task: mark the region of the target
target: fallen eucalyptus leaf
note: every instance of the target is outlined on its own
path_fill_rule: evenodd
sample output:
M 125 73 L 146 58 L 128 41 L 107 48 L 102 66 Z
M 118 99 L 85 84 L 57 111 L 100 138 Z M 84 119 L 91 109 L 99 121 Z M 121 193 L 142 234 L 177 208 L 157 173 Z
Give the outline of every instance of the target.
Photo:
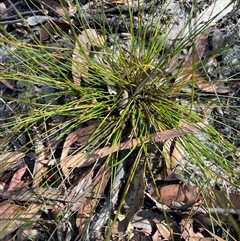
M 17 229 L 23 226 L 26 222 L 27 219 L 29 223 L 35 221 L 40 218 L 41 214 L 38 214 L 42 212 L 43 211 L 40 211 L 42 205 L 36 204 L 31 204 L 26 211 L 21 206 L 13 204 L 1 204 L 0 207 L 1 218 L 0 222 L 0 226 L 1 240 L 6 236 L 12 233 Z
M 28 17 L 26 21 L 27 21 L 27 23 L 31 26 L 35 26 L 41 23 L 44 23 L 48 21 L 50 17 L 43 15 L 33 15 L 35 16 Z
M 68 178 L 69 174 L 68 168 L 79 167 L 83 167 L 88 166 L 98 161 L 99 159 L 109 155 L 109 154 L 122 150 L 130 149 L 134 147 L 143 143 L 148 143 L 153 141 L 158 142 L 162 142 L 168 139 L 174 138 L 189 133 L 194 133 L 198 131 L 200 127 L 200 129 L 205 127 L 204 123 L 196 123 L 192 126 L 185 124 L 181 126 L 178 128 L 174 128 L 170 130 L 160 131 L 151 135 L 151 138 L 142 138 L 142 141 L 136 138 L 129 141 L 124 142 L 119 145 L 119 144 L 108 147 L 101 148 L 97 150 L 93 151 L 89 153 L 84 153 L 80 152 L 75 155 L 72 155 L 62 159 L 60 164 L 63 172 L 66 177 Z
M 89 55 L 93 46 L 97 46 L 99 47 L 103 45 L 105 41 L 103 36 L 100 34 L 94 29 L 86 29 L 78 36 L 78 40 L 75 45 L 72 56 L 72 74 L 74 83 L 79 86 L 81 84 L 81 80 L 88 82 L 88 70 L 90 62 L 90 58 Z
M 25 172 L 27 168 L 27 165 L 26 164 L 18 170 L 14 174 L 8 187 L 7 191 L 10 191 L 18 185 L 21 181 L 21 179 Z
M 191 28 L 195 32 L 199 31 L 203 26 L 203 25 L 213 26 L 228 13 L 232 11 L 234 8 L 234 1 L 230 0 L 216 0 L 202 13 L 197 16 L 197 17 L 192 19 L 190 24 Z M 186 28 L 184 32 L 184 35 L 187 36 L 193 32 L 188 29 L 190 28 Z
M 212 47 L 213 53 L 215 53 L 219 51 L 224 45 L 224 40 L 222 32 L 217 28 L 216 27 L 213 33 L 212 40 Z
M 17 152 L 7 152 L 5 153 L 0 155 L 0 167 L 1 173 L 5 172 L 7 170 L 12 170 L 17 169 L 24 164 L 22 159 L 25 155 L 25 153 Z

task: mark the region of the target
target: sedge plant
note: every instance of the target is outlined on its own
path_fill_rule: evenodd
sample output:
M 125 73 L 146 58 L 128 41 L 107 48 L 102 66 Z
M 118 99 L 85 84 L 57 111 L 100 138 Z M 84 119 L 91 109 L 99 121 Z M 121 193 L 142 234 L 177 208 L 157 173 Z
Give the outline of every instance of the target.
M 114 203 L 112 208 L 117 210 L 114 218 L 109 217 L 106 231 L 106 240 L 110 239 L 113 227 L 119 215 L 130 185 L 141 160 L 149 154 L 149 144 L 144 140 L 149 139 L 157 152 L 161 154 L 164 161 L 171 166 L 171 160 L 164 157 L 164 143 L 156 143 L 152 134 L 175 128 L 181 132 L 181 126 L 188 125 L 198 128 L 198 133 L 181 135 L 175 139 L 172 145 L 177 142 L 190 164 L 189 169 L 181 169 L 181 174 L 185 173 L 184 179 L 199 186 L 203 193 L 216 185 L 220 180 L 216 178 L 221 172 L 222 180 L 238 189 L 239 181 L 232 162 L 228 160 L 227 153 L 235 153 L 234 140 L 218 132 L 213 125 L 201 125 L 207 121 L 201 110 L 205 108 L 230 108 L 234 111 L 238 111 L 235 107 L 214 99 L 226 98 L 218 93 L 203 93 L 195 88 L 196 80 L 193 73 L 191 78 L 183 78 L 176 81 L 186 66 L 182 66 L 184 60 L 178 59 L 183 51 L 193 48 L 192 54 L 197 56 L 196 45 L 197 40 L 209 31 L 207 25 L 200 28 L 191 28 L 191 35 L 183 35 L 198 8 L 195 0 L 185 27 L 174 40 L 169 43 L 169 36 L 173 27 L 174 17 L 169 17 L 163 25 L 162 21 L 169 3 L 162 3 L 162 9 L 154 6 L 150 9 L 148 18 L 144 19 L 144 9 L 139 1 L 137 5 L 138 15 L 136 16 L 129 0 L 124 11 L 119 7 L 118 12 L 119 23 L 114 29 L 104 23 L 93 21 L 89 24 L 86 20 L 84 13 L 80 6 L 76 6 L 79 25 L 73 24 L 66 12 L 65 21 L 69 20 L 70 35 L 56 25 L 49 32 L 50 39 L 54 44 L 49 45 L 35 37 L 28 43 L 13 37 L 6 32 L 1 35 L 1 48 L 12 58 L 1 73 L 1 78 L 15 84 L 24 86 L 24 92 L 19 92 L 17 98 L 2 95 L 2 101 L 9 105 L 9 115 L 1 120 L 2 137 L 1 148 L 7 150 L 11 141 L 21 141 L 24 135 L 28 137 L 21 150 L 27 153 L 34 151 L 36 142 L 34 128 L 38 127 L 38 133 L 42 142 L 46 145 L 52 141 L 56 143 L 52 151 L 51 158 L 57 158 L 61 155 L 59 149 L 63 144 L 66 137 L 80 127 L 90 123 L 97 123 L 97 127 L 88 140 L 87 144 L 79 145 L 69 156 L 79 153 L 90 153 L 105 147 L 117 146 L 126 141 L 139 140 L 124 156 L 121 148 L 107 155 L 104 160 L 95 162 L 107 166 L 111 171 L 109 186 L 110 191 L 114 184 L 117 168 L 125 162 L 128 167 L 128 171 L 125 175 L 125 182 L 121 184 L 122 193 L 119 197 L 118 203 Z M 67 179 L 61 169 L 61 165 L 56 163 L 54 169 L 50 171 L 58 178 L 54 183 L 54 187 L 70 187 Z M 90 35 L 85 35 L 91 50 L 87 52 L 80 36 L 87 28 L 97 32 L 96 39 L 92 39 Z M 190 68 L 192 73 L 204 70 L 205 61 L 192 61 Z M 149 159 L 145 164 L 145 172 L 149 174 L 156 183 Z M 119 30 L 123 27 L 128 39 L 124 41 L 119 38 Z M 72 53 L 78 43 L 79 58 L 73 59 Z M 64 41 L 64 45 L 59 42 L 54 36 L 60 36 Z M 76 83 L 73 79 L 73 75 L 77 74 L 80 83 Z M 61 215 L 65 217 L 68 213 L 69 219 L 73 213 L 65 212 Z M 74 172 L 75 166 L 70 166 L 70 174 Z M 104 7 L 102 2 L 100 6 L 104 17 Z M 42 183 L 42 187 L 47 187 L 48 183 Z M 94 165 L 92 171 L 100 166 Z M 224 225 L 218 225 L 225 231 Z M 41 28 L 46 27 L 41 23 Z M 73 74 L 73 63 L 75 69 Z

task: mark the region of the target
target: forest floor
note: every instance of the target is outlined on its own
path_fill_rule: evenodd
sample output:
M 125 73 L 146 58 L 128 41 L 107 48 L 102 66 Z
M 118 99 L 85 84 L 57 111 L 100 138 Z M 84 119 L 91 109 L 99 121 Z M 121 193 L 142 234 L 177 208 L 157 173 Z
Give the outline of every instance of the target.
M 239 178 L 240 166 L 240 33 L 240 11 L 238 4 L 220 0 L 196 1 L 194 6 L 194 1 L 166 1 L 150 0 L 143 2 L 122 0 L 98 1 L 62 1 L 52 0 L 14 1 L 7 0 L 0 3 L 1 46 L 0 51 L 0 119 L 1 123 L 0 192 L 0 240 L 120 240 L 182 240 L 207 241 L 240 240 L 240 182 Z M 80 101 L 77 88 L 69 94 L 62 89 L 65 86 L 80 86 L 87 89 L 91 78 L 87 75 L 97 70 L 86 62 L 78 53 L 84 49 L 86 55 L 91 57 L 93 46 L 105 41 L 110 49 L 127 56 L 132 42 L 131 34 L 140 32 L 137 19 L 141 18 L 143 25 L 148 23 L 150 12 L 154 8 L 153 23 L 158 22 L 159 16 L 168 33 L 165 41 L 166 49 L 164 53 L 173 51 L 172 47 L 182 34 L 189 34 L 186 25 L 197 23 L 197 29 L 209 24 L 208 30 L 198 35 L 194 46 L 189 42 L 169 65 L 182 61 L 186 69 L 177 75 L 173 70 L 169 76 L 177 76 L 170 80 L 176 83 L 183 79 L 189 81 L 194 75 L 197 80 L 194 89 L 196 96 L 192 109 L 202 117 L 202 122 L 196 122 L 193 126 L 183 123 L 180 127 L 160 128 L 158 132 L 152 131 L 148 137 L 138 138 L 141 132 L 126 121 L 123 126 L 124 135 L 119 142 L 106 143 L 99 137 L 99 143 L 94 143 L 92 135 L 100 136 L 102 132 L 110 137 L 114 127 L 108 129 L 97 118 L 87 119 L 80 124 L 77 115 L 72 114 Z M 228 142 L 230 147 L 219 154 L 219 163 L 214 163 L 204 156 L 202 164 L 197 165 L 193 161 L 188 147 L 182 148 L 179 144 L 185 135 L 191 135 L 198 149 L 195 155 L 201 151 L 202 144 L 217 153 L 223 139 Z M 18 45 L 14 46 L 13 39 L 21 43 L 21 51 L 26 46 L 37 43 L 41 46 L 47 46 L 51 56 L 57 56 L 51 64 L 48 60 L 48 51 L 45 56 L 29 54 L 19 52 Z M 123 98 L 116 110 L 118 117 L 126 110 L 125 96 L 130 103 L 129 90 L 116 93 L 115 86 L 107 85 L 105 91 L 115 99 Z M 215 142 L 207 138 L 200 130 L 210 126 L 217 131 Z M 181 106 L 190 105 L 192 96 L 188 100 L 178 97 L 169 98 Z M 199 71 L 187 68 L 195 61 L 207 60 Z M 57 78 L 65 74 L 70 81 L 65 83 L 57 89 Z M 137 158 L 142 142 L 147 144 L 147 150 L 142 153 L 136 166 L 133 160 Z M 92 91 L 84 100 L 89 99 L 88 106 L 99 101 Z M 45 83 L 40 73 L 51 76 L 56 82 Z M 35 72 L 36 82 L 26 82 L 30 71 Z M 112 153 L 118 153 L 115 157 L 117 161 L 114 165 L 112 160 L 105 165 Z M 63 114 L 69 103 L 77 103 L 67 114 Z M 192 92 L 191 87 L 185 86 L 178 94 Z M 194 7 L 198 11 L 188 23 L 188 17 Z M 100 26 L 106 25 L 105 39 L 103 40 Z M 87 73 L 81 71 L 76 64 L 86 65 Z M 136 96 L 142 87 L 141 82 L 136 88 L 132 96 Z M 71 33 L 73 24 L 78 29 L 77 36 Z M 39 118 L 30 115 L 32 110 L 39 114 Z M 150 75 L 154 75 L 149 66 L 145 72 Z M 13 72 L 19 78 L 5 77 Z M 195 47 L 198 57 L 194 60 L 193 47 Z M 210 24 L 208 20 L 214 15 L 218 15 Z M 222 162 L 226 162 L 230 169 L 224 169 Z M 213 173 L 214 177 L 207 178 L 208 171 Z M 109 119 L 106 126 L 113 123 L 114 119 Z M 33 69 L 34 65 L 42 71 L 38 72 Z M 152 25 L 147 36 L 156 27 Z M 22 124 L 21 128 L 15 127 L 18 122 Z M 129 187 L 123 186 L 130 180 Z M 76 37 L 82 47 L 76 44 Z M 23 125 L 29 126 L 23 131 Z M 63 70 L 63 74 L 56 73 Z M 95 146 L 92 150 L 91 142 Z

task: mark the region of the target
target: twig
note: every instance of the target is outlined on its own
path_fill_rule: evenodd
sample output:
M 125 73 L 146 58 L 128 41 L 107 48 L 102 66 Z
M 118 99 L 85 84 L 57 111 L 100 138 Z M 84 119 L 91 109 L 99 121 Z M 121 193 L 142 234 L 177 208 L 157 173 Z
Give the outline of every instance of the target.
M 4 21 L 11 20 L 21 20 L 22 22 L 22 16 L 30 15 L 41 14 L 42 14 L 42 11 L 38 10 L 34 10 L 30 11 L 22 12 L 17 13 L 21 15 L 13 15 L 0 18 L 1 22 L 4 23 L 6 22 Z M 21 19 L 19 19 L 20 17 L 21 18 Z
M 8 191 L 0 190 L 0 194 L 1 200 L 9 200 L 21 202 L 28 201 L 34 202 L 41 203 L 48 200 L 64 202 L 70 203 L 73 201 L 67 197 L 71 196 L 72 190 L 67 191 L 67 193 L 62 190 L 58 188 L 18 188 L 20 189 L 15 189 L 12 191 Z M 76 198 L 77 202 L 85 203 L 89 198 L 102 198 L 100 195 L 87 192 L 85 193 L 78 194 Z
M 3 25 L 12 24 L 25 22 L 21 19 L 18 19 L 16 20 L 2 21 L 0 21 L 0 25 Z

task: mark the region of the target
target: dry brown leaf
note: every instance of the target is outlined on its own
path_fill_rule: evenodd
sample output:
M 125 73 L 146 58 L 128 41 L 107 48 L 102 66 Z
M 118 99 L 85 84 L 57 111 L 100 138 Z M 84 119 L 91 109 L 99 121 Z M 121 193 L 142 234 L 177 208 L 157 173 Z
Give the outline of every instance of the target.
M 218 80 L 210 81 L 206 81 L 205 78 L 203 78 L 199 72 L 195 72 L 194 76 L 195 78 L 195 87 L 200 90 L 204 92 L 211 93 L 216 93 L 214 92 L 221 94 L 229 93 L 230 90 L 229 87 L 222 87 L 218 85 L 224 82 L 224 80 Z
M 197 40 L 196 47 L 196 52 L 198 53 L 194 53 L 192 48 L 191 48 L 182 65 L 184 69 L 185 68 L 192 68 L 193 63 L 197 63 L 202 59 L 208 40 L 208 33 L 207 35 L 203 35 Z M 189 72 L 188 70 L 187 72 Z
M 67 14 L 69 17 L 69 10 L 67 8 L 63 8 L 57 1 L 53 0 L 37 0 L 41 5 L 47 9 L 48 9 L 52 12 L 55 12 L 62 16 L 66 16 Z
M 182 68 L 176 80 L 175 79 L 175 83 L 186 78 L 187 79 L 185 83 L 188 82 L 191 77 L 192 71 L 192 66 L 194 61 L 196 63 L 200 61 L 203 56 L 208 40 L 208 33 L 207 35 L 199 36 L 201 37 L 197 40 L 196 47 L 197 52 L 196 54 L 195 52 L 193 56 L 193 48 L 190 48 L 190 49 L 187 55 L 184 59 L 183 63 L 181 64 Z M 168 72 L 174 72 L 174 70 L 179 64 L 179 56 L 177 55 L 170 61 L 169 68 Z
M 224 80 L 206 81 L 205 78 L 200 74 L 201 73 L 197 71 L 193 72 L 190 67 L 189 69 L 183 69 L 182 73 L 178 75 L 178 76 L 175 82 L 177 83 L 176 87 L 179 86 L 179 90 L 181 90 L 184 86 L 184 84 L 188 82 L 192 79 L 195 81 L 195 87 L 203 92 L 212 93 L 216 93 L 214 92 L 221 94 L 229 93 L 230 90 L 229 87 L 223 87 L 219 86 L 223 81 Z
M 8 187 L 7 191 L 10 191 L 15 187 L 21 182 L 21 179 L 25 172 L 27 168 L 27 166 L 25 163 L 24 166 L 20 168 L 20 169 L 15 172 L 12 178 Z
M 172 168 L 171 167 L 171 158 L 170 154 L 171 146 L 173 140 L 171 139 L 169 139 L 165 141 L 163 145 L 163 155 L 165 160 L 166 168 L 164 169 L 167 169 L 163 171 L 164 175 L 164 179 L 167 179 L 171 173 Z
M 173 184 L 165 186 L 159 188 L 160 198 L 160 202 L 168 206 L 171 206 L 173 201 L 182 202 L 190 205 L 194 205 L 194 204 L 199 198 L 199 194 L 200 196 L 199 190 L 196 186 L 181 184 Z M 158 195 L 157 194 L 155 190 L 154 193 L 152 195 L 155 199 L 159 199 Z
M 90 212 L 88 212 L 90 208 L 89 206 L 93 205 L 92 201 L 90 201 L 94 199 L 90 197 L 84 202 L 86 203 L 78 204 L 74 204 L 72 208 L 71 209 L 80 214 L 78 216 L 79 219 L 76 219 L 76 224 L 78 228 L 79 226 L 79 230 L 84 228 L 85 220 Z M 92 193 L 94 188 L 93 183 L 93 181 L 92 172 L 90 171 L 87 176 L 82 177 L 81 179 L 72 191 L 74 197 L 74 193 L 78 193 L 79 194 L 88 192 Z M 74 198 L 72 201 L 74 202 Z
M 174 139 L 168 139 L 168 140 L 164 142 L 163 149 L 164 159 L 165 157 L 166 163 L 166 172 L 167 176 L 164 178 L 167 179 L 171 173 L 173 169 L 179 165 L 183 166 L 185 165 L 185 161 L 183 153 L 183 148 L 180 144 L 178 140 L 175 141 L 174 146 L 172 153 L 170 153 L 171 151 L 171 147 L 173 140 Z
M 208 194 L 206 192 L 201 192 L 198 187 L 190 185 L 180 184 L 173 184 L 165 186 L 159 188 L 160 196 L 160 202 L 170 207 L 174 201 L 184 203 L 190 205 L 198 205 L 202 203 L 202 201 L 206 202 L 208 207 L 218 208 L 222 208 L 222 211 L 231 209 L 235 209 L 240 210 L 240 194 L 232 193 L 228 194 L 223 191 L 213 190 L 208 190 Z M 159 199 L 156 191 L 154 191 L 152 195 L 155 199 Z
M 215 93 L 215 92 L 219 94 L 224 94 L 229 93 L 230 89 L 229 87 L 222 87 L 218 84 L 222 82 L 222 80 L 210 81 L 211 82 L 204 80 L 206 79 L 200 77 L 200 76 L 196 79 L 196 83 L 195 87 L 200 90 L 204 92 L 211 93 Z
M 231 208 L 236 209 L 240 209 L 240 194 L 236 193 L 231 193 L 227 194 L 227 193 L 223 191 L 213 190 L 209 190 L 209 205 L 212 205 L 212 207 L 216 207 L 215 206 L 226 209 Z
M 55 208 L 51 210 L 51 212 L 54 218 L 57 219 L 58 216 L 61 212 L 62 214 L 63 209 L 64 211 L 65 209 L 67 206 L 67 205 L 60 202 L 58 202 L 55 206 Z
M 182 65 L 183 66 L 175 81 L 176 89 L 179 88 L 179 92 L 192 78 L 195 82 L 195 87 L 203 92 L 214 93 L 216 92 L 220 94 L 227 93 L 229 92 L 229 88 L 225 87 L 221 87 L 217 85 L 222 82 L 220 80 L 214 81 L 206 81 L 199 71 L 195 70 L 193 66 L 193 63 L 197 63 L 200 61 L 204 54 L 205 49 L 208 39 L 208 35 L 204 35 L 199 38 L 199 39 L 196 44 L 196 47 L 197 53 L 193 53 L 191 48 Z M 216 38 L 215 41 L 216 43 Z M 218 47 L 217 45 L 216 48 Z
M 193 227 L 193 219 L 189 218 L 187 219 L 182 219 L 180 224 L 182 233 L 181 235 L 184 239 L 185 240 L 192 240 L 192 237 L 202 238 L 203 237 L 198 237 L 196 233 L 194 232 Z
M 152 234 L 152 230 L 145 228 L 141 228 L 141 231 L 148 236 L 150 236 Z M 132 223 L 131 222 L 131 224 L 132 224 Z
M 176 79 L 175 82 L 181 91 L 181 87 L 184 87 L 186 83 L 188 83 L 192 78 L 195 82 L 195 88 L 196 88 L 204 92 L 211 93 L 215 93 L 215 92 L 220 94 L 229 93 L 230 89 L 227 87 L 221 87 L 220 88 L 219 83 L 223 82 L 221 80 L 211 81 L 206 81 L 199 71 L 193 69 L 193 63 L 197 63 L 200 61 L 204 54 L 205 49 L 208 39 L 208 35 L 204 35 L 199 38 L 199 39 L 196 44 L 197 53 L 193 53 L 191 49 L 185 59 L 182 65 L 183 67 Z M 223 44 L 220 39 L 219 33 L 215 28 L 215 34 L 213 38 L 215 45 L 215 49 L 220 48 Z
M 64 165 L 67 163 L 64 161 L 63 161 L 68 155 L 69 150 L 72 144 L 76 142 L 77 141 L 84 145 L 85 144 L 86 144 L 89 138 L 97 128 L 98 126 L 98 124 L 94 124 L 83 128 L 80 128 L 73 132 L 68 135 L 64 143 L 63 148 L 61 155 L 60 161 L 61 161 L 62 172 L 64 173 L 65 177 L 68 177 L 69 173 L 68 168 L 73 166 Z M 81 164 L 84 165 L 84 163 Z M 81 154 L 80 152 L 79 154 Z
M 6 203 L 0 203 L 0 229 L 1 239 L 15 231 L 18 227 L 18 225 L 16 224 L 8 224 L 8 220 L 10 220 L 14 218 L 16 216 L 22 211 L 22 207 L 18 205 Z
M 157 228 L 156 232 L 152 235 L 152 241 L 162 241 L 161 234 Z
M 32 204 L 28 209 L 24 211 L 22 207 L 18 205 L 3 203 L 1 204 L 0 205 L 0 230 L 1 238 L 3 238 L 8 235 L 12 233 L 17 229 L 26 223 L 25 219 L 28 219 L 33 221 L 38 219 L 40 216 L 36 214 L 38 213 L 40 209 L 39 205 Z
M 171 161 L 172 167 L 177 167 L 179 165 L 184 166 L 186 164 L 186 160 L 184 158 L 184 152 L 183 148 L 179 142 L 180 141 L 176 141 L 174 148 L 171 155 Z
M 23 162 L 23 160 L 22 158 L 26 155 L 25 153 L 17 152 L 7 152 L 5 153 L 0 155 L 0 167 L 1 173 L 2 173 L 9 169 L 14 168 L 14 170 L 16 166 L 22 166 Z
M 175 81 L 175 83 L 181 82 L 186 83 L 190 80 L 194 71 L 193 68 L 193 63 L 197 63 L 202 59 L 208 40 L 208 35 L 203 35 L 197 40 L 196 47 L 196 53 L 193 53 L 193 48 L 190 48 L 190 49 L 181 66 L 182 66 L 182 68 Z M 172 63 L 173 67 L 176 64 Z
M 84 231 L 86 225 L 90 220 L 90 216 L 89 214 L 91 213 L 92 209 L 94 206 L 95 201 L 94 199 L 90 199 L 84 206 L 79 209 L 76 215 L 76 226 L 78 229 L 79 234 L 82 235 Z
M 81 152 L 75 155 L 72 155 L 63 159 L 61 159 L 61 167 L 64 174 L 67 179 L 69 175 L 69 168 L 79 167 L 83 167 L 88 166 L 94 163 L 99 160 L 99 159 L 109 155 L 110 154 L 118 151 L 121 150 L 131 149 L 143 143 L 148 143 L 153 141 L 158 142 L 162 142 L 168 139 L 174 138 L 189 133 L 195 133 L 198 129 L 199 128 L 203 128 L 206 126 L 202 123 L 197 123 L 196 122 L 195 127 L 185 124 L 178 128 L 174 128 L 170 130 L 161 131 L 154 134 L 152 134 L 150 138 L 142 138 L 142 140 L 136 139 L 132 139 L 131 141 L 127 141 L 118 145 L 116 145 L 108 147 L 101 148 L 95 151 L 93 151 L 89 153 L 81 153 Z M 76 138 L 75 136 L 72 138 Z M 69 143 L 71 142 L 70 140 Z
M 46 199 L 47 200 L 51 200 L 53 202 L 58 202 L 56 201 L 67 203 L 74 204 L 82 206 L 89 198 L 99 198 L 99 195 L 98 195 L 87 190 L 83 193 L 77 194 L 79 193 L 74 192 L 71 190 L 66 190 L 64 193 L 62 189 L 56 188 L 35 188 L 37 189 L 29 188 L 22 188 L 22 187 L 18 189 L 13 189 L 15 190 L 7 192 L 9 191 L 0 190 L 0 194 L 1 198 L 5 200 L 7 199 L 13 201 L 24 202 L 26 201 L 40 203 L 44 203 Z M 41 197 L 41 199 L 38 198 Z
M 31 232 L 35 223 L 34 221 L 38 220 L 41 216 L 42 212 L 40 209 L 41 209 L 41 206 L 37 204 L 31 204 L 25 212 L 21 214 L 19 218 L 22 219 L 23 219 L 21 226 L 23 226 L 18 232 L 17 235 L 17 240 L 22 241 L 20 240 L 24 241 L 31 238 Z M 25 222 L 24 219 L 27 220 L 25 219 L 29 220 L 28 225 L 24 226 L 23 225 L 26 224 L 26 220 Z
M 98 124 L 94 124 L 89 126 L 81 128 L 80 128 L 73 132 L 68 135 L 65 141 L 63 146 L 63 150 L 61 154 L 61 160 L 62 160 L 69 155 L 68 154 L 70 148 L 73 143 L 77 141 L 82 144 L 86 144 L 89 138 L 97 128 L 98 126 Z
M 33 30 L 38 31 L 39 35 L 39 38 L 40 42 L 45 41 L 47 40 L 52 33 L 53 27 L 53 23 L 52 25 L 51 21 L 48 20 L 44 25 L 41 26 L 37 26 L 33 28 L 35 29 Z
M 51 34 L 54 29 L 62 29 L 60 30 L 65 31 L 69 29 L 69 22 L 64 20 L 65 19 L 56 20 L 56 19 L 54 20 L 49 20 L 44 24 L 41 26 L 37 26 L 33 28 L 33 30 L 38 31 L 39 35 L 39 39 L 42 43 L 42 41 L 46 41 Z
M 99 199 L 91 198 L 90 197 L 89 201 L 80 207 L 77 213 L 76 220 L 76 225 L 78 228 L 79 234 L 82 234 L 86 225 L 89 221 L 90 214 L 92 213 L 93 207 L 97 206 L 98 200 Z M 109 168 L 103 165 L 98 172 L 96 176 L 93 181 L 92 186 L 92 192 L 97 194 L 102 195 L 108 182 L 111 172 Z
M 202 228 L 209 233 L 213 238 L 214 240 L 221 241 L 226 241 L 224 239 L 211 232 L 211 231 L 205 228 Z
M 164 224 L 159 222 L 158 220 L 154 219 L 154 220 L 156 224 L 156 226 L 159 232 L 164 239 L 168 240 L 170 238 L 171 234 L 169 230 L 170 226 L 169 228 Z
M 34 167 L 33 172 L 33 181 L 32 188 L 39 187 L 41 182 L 42 182 L 43 166 L 42 162 L 45 160 L 45 147 L 43 143 L 39 133 L 37 132 L 39 131 L 35 131 L 35 138 L 36 138 L 34 142 L 35 150 L 35 155 L 36 155 Z M 36 128 L 35 128 L 36 130 L 38 129 Z
M 0 203 L 0 218 L 3 219 L 8 219 L 15 216 L 22 211 L 22 210 L 21 206 L 13 204 L 11 204 L 6 202 L 4 203 Z
M 89 61 L 87 60 L 91 51 L 92 46 L 97 46 L 99 47 L 103 45 L 105 41 L 103 36 L 98 33 L 95 29 L 86 29 L 78 36 L 78 40 L 75 45 L 72 56 L 72 74 L 75 85 L 76 85 L 80 86 L 82 78 L 85 82 L 88 82 L 88 73 Z

